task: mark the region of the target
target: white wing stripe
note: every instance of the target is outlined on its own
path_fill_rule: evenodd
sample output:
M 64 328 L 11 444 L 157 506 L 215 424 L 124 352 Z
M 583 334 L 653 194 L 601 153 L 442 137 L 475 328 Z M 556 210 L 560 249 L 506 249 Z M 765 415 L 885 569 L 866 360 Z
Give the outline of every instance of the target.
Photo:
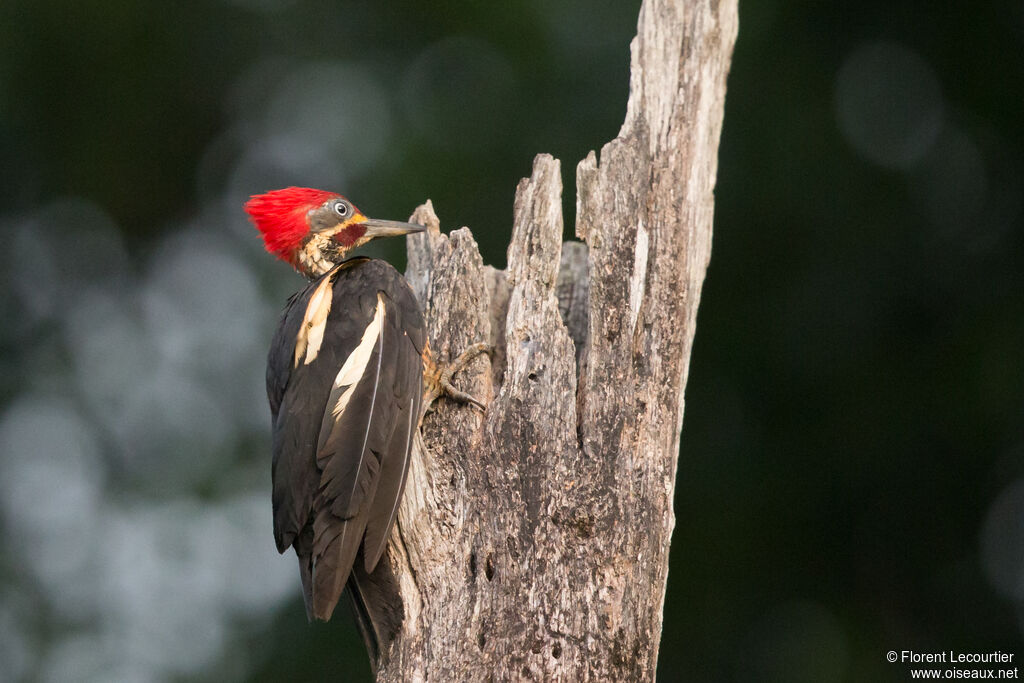
M 378 304 L 374 318 L 356 349 L 350 357 L 349 361 L 364 344 L 368 338 L 372 339 L 367 333 L 376 326 L 377 332 L 376 336 L 379 341 L 379 347 L 377 373 L 374 379 L 374 389 L 367 421 L 363 444 L 360 453 L 360 457 L 354 472 L 352 489 L 349 495 L 350 501 L 360 480 L 360 474 L 365 452 L 370 427 L 372 423 L 376 397 L 379 384 L 381 361 L 383 354 L 383 335 L 380 331 L 384 315 L 384 306 L 382 297 L 378 293 Z M 355 387 L 354 382 L 338 401 L 339 405 L 343 402 L 347 405 L 348 399 Z M 345 548 L 345 537 L 352 521 L 344 525 L 339 544 L 339 548 Z M 339 374 L 340 379 L 345 372 L 349 362 L 348 359 Z M 369 357 L 369 352 L 366 352 L 366 359 L 361 362 L 363 371 Z M 335 386 L 342 386 L 336 379 Z M 337 411 L 336 416 L 344 409 L 343 405 L 341 410 Z M 359 376 L 363 375 L 361 370 Z
M 360 453 L 360 458 L 359 463 L 356 469 L 357 474 L 360 471 L 368 439 L 370 428 L 373 422 L 373 418 L 376 396 L 378 391 L 380 379 L 380 371 L 382 362 L 383 350 L 383 340 L 384 336 L 382 333 L 379 337 L 379 344 L 378 361 L 374 383 L 374 390 L 371 399 L 371 403 L 368 416 L 364 438 Z M 353 481 L 353 495 L 358 479 L 358 475 Z
M 377 342 L 378 338 L 383 339 L 381 333 L 385 311 L 385 306 L 382 298 L 378 293 L 378 302 L 373 319 L 364 332 L 359 343 L 346 360 L 336 377 L 334 387 L 339 388 L 348 385 L 348 389 L 343 392 L 332 409 L 332 414 L 336 420 L 346 408 L 358 382 L 364 373 L 373 349 Z M 378 376 L 380 360 L 378 358 Z
M 300 361 L 305 353 L 305 364 L 311 363 L 317 356 L 323 340 L 327 318 L 330 311 L 332 302 L 331 289 L 331 277 L 325 277 L 315 290 L 308 303 L 296 341 L 294 360 L 294 366 L 298 366 Z

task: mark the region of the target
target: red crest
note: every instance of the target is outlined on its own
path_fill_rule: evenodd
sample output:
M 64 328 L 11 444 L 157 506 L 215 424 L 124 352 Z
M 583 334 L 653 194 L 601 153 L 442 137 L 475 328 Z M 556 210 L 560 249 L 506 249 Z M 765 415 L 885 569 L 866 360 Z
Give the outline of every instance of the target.
M 295 252 L 302 244 L 310 229 L 307 216 L 309 211 L 317 208 L 329 200 L 340 196 L 335 193 L 309 188 L 290 187 L 252 196 L 243 207 L 262 236 L 267 251 L 273 253 L 283 260 L 292 262 Z

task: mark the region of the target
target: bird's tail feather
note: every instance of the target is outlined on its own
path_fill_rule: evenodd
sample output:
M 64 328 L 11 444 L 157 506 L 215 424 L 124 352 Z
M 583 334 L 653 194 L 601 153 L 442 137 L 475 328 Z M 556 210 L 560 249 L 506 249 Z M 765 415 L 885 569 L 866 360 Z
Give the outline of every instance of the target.
M 355 622 L 364 642 L 370 661 L 370 665 L 376 675 L 377 664 L 380 652 L 380 635 L 366 601 L 366 596 L 362 591 L 360 582 L 356 571 L 352 571 L 346 588 Z
M 387 655 L 388 648 L 401 628 L 405 617 L 405 613 L 399 590 L 397 578 L 388 562 L 380 562 L 372 573 L 366 572 L 362 558 L 357 558 L 346 586 L 355 620 L 363 638 L 371 661 L 371 667 L 376 671 L 378 663 Z
M 303 598 L 307 616 L 307 618 L 311 623 L 314 619 L 314 613 L 312 591 L 312 557 L 308 554 L 305 555 L 297 554 L 302 585 Z

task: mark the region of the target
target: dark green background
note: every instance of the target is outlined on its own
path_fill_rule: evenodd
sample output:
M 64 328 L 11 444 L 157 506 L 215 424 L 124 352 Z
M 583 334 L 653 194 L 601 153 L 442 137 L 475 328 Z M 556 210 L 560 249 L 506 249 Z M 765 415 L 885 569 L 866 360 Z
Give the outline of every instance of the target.
M 687 393 L 659 681 L 908 681 L 907 666 L 884 661 L 887 650 L 1020 652 L 1024 580 L 1024 237 L 1021 205 L 1024 194 L 1024 6 L 1019 2 L 741 2 L 740 32 L 729 81 L 716 196 L 713 256 L 702 299 Z M 240 210 L 245 194 L 297 182 L 339 188 L 370 215 L 400 219 L 430 196 L 446 229 L 470 225 L 488 263 L 503 266 L 515 186 L 539 151 L 561 158 L 570 238 L 575 164 L 614 136 L 624 116 L 638 1 L 405 2 L 248 0 L 174 3 L 16 0 L 0 4 L 0 227 L 6 248 L 0 396 L 8 442 L 31 410 L 12 410 L 24 396 L 61 396 L 86 426 L 103 423 L 105 406 L 66 388 L 76 369 L 75 337 L 65 334 L 79 288 L 96 285 L 116 293 L 158 276 L 179 232 L 210 233 L 249 270 L 262 310 L 251 330 L 269 340 L 279 302 L 300 282 L 260 252 Z M 286 601 L 223 616 L 218 648 L 200 666 L 168 671 L 104 638 L 103 607 L 76 618 L 57 606 L 19 527 L 23 500 L 2 509 L 8 530 L 0 558 L 0 638 L 22 663 L 3 671 L 28 680 L 60 679 L 47 661 L 94 661 L 94 680 L 113 680 L 109 662 L 122 658 L 135 680 L 364 680 L 369 674 L 362 647 L 346 617 L 325 626 L 306 625 L 296 579 Z M 105 504 L 141 511 L 176 500 L 199 510 L 244 489 L 269 500 L 267 433 L 260 414 L 214 443 L 188 442 L 205 464 L 201 474 L 180 481 L 118 442 L 117 420 L 96 428 Z M 299 123 L 282 142 L 295 167 L 244 161 L 290 114 L 287 79 L 306 102 L 326 104 L 312 128 L 338 137 L 323 145 Z M 52 306 L 33 307 L 50 271 L 24 262 L 37 241 L 61 255 L 55 267 L 76 277 Z M 90 221 L 113 225 L 123 240 L 124 287 L 111 287 L 102 240 L 89 242 Z M 263 367 L 258 360 L 236 363 L 229 378 L 257 411 Z M 874 55 L 856 89 L 842 91 L 842 75 L 856 55 Z M 159 638 L 164 613 L 135 614 L 138 638 Z M 867 138 L 868 152 L 844 133 L 844 114 Z M 902 157 L 899 147 L 919 132 L 924 106 L 924 140 Z M 106 658 L 68 642 L 108 644 Z M 359 140 L 384 112 L 380 137 Z M 100 557 L 118 529 L 101 529 Z M 264 535 L 244 539 L 270 547 L 269 514 Z M 330 128 L 332 106 L 351 119 Z M 161 435 L 159 400 L 148 428 Z M 72 198 L 89 210 L 53 209 Z M 188 355 L 175 361 L 213 373 Z

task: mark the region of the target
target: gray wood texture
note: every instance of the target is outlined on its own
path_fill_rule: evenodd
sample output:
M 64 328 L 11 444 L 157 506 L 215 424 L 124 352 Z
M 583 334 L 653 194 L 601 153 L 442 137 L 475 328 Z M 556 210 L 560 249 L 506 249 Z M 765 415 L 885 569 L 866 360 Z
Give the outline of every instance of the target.
M 362 587 L 376 604 L 391 604 L 401 628 L 382 643 L 376 668 L 379 681 L 651 681 L 656 671 L 673 517 L 672 507 L 687 370 L 702 282 L 710 256 L 714 189 L 727 74 L 737 27 L 737 1 L 645 0 L 632 46 L 630 97 L 620 135 L 577 166 L 577 242 L 563 243 L 560 162 L 542 154 L 517 189 L 507 270 L 485 267 L 468 228 L 443 235 L 429 201 L 413 215 L 431 229 L 409 239 L 408 277 L 425 308 L 431 347 L 441 363 L 480 339 L 492 342 L 496 353 L 475 359 L 455 383 L 487 403 L 486 412 L 442 399 L 426 416 L 383 569 Z

